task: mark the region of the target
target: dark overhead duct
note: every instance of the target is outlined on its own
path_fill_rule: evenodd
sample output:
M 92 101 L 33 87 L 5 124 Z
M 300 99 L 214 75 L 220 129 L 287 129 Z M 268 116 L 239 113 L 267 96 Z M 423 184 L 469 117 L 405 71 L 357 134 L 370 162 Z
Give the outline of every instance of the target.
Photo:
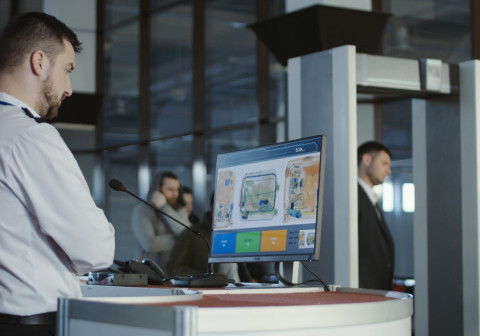
M 300 56 L 344 45 L 355 45 L 358 53 L 379 54 L 382 36 L 387 21 L 391 14 L 356 10 L 320 5 L 309 7 L 248 25 L 282 65 L 286 66 L 289 58 Z

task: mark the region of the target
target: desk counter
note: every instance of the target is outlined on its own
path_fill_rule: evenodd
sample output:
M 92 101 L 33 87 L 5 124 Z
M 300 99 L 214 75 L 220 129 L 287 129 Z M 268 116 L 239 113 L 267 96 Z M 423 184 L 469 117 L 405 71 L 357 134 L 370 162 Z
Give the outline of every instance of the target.
M 216 335 L 262 335 L 266 336 L 301 335 L 333 335 L 337 336 L 358 335 L 373 335 L 406 336 L 411 334 L 411 318 L 413 311 L 413 300 L 411 296 L 403 293 L 343 288 L 338 288 L 333 292 L 325 292 L 319 287 L 292 288 L 196 290 L 160 287 L 151 288 L 83 286 L 82 290 L 85 296 L 81 299 L 59 299 L 59 336 L 76 336 L 92 334 L 103 335 L 173 335 L 177 336 Z

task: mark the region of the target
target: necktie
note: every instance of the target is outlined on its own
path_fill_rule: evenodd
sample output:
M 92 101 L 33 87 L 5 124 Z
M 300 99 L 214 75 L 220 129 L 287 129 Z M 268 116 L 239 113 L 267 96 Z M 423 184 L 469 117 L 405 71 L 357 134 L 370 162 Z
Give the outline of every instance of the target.
M 376 212 L 379 219 L 382 220 L 383 220 L 383 216 L 381 208 L 382 207 L 378 204 L 380 203 L 375 203 Z

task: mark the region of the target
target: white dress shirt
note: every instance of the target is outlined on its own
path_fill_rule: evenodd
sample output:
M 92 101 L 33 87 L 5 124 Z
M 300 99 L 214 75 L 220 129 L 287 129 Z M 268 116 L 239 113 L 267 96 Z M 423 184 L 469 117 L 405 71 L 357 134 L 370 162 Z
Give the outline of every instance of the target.
M 379 200 L 379 198 L 377 194 L 376 195 L 372 187 L 363 180 L 360 178 L 358 178 L 358 182 L 360 185 L 362 187 L 369 198 L 373 205 L 376 205 Z
M 361 187 L 362 187 L 372 203 L 372 204 L 375 208 L 377 215 L 379 219 L 382 219 L 383 215 L 380 209 L 379 201 L 380 197 L 376 194 L 373 188 L 363 180 L 360 178 L 358 178 L 358 182 Z
M 106 268 L 112 264 L 114 252 L 114 230 L 102 211 L 94 203 L 87 184 L 75 159 L 55 128 L 47 123 L 38 124 L 33 118 L 27 116 L 21 108 L 26 106 L 34 116 L 39 116 L 34 110 L 14 97 L 0 92 L 0 101 L 14 105 L 0 105 L 0 313 L 19 315 L 30 315 L 57 310 L 57 297 L 81 297 L 79 281 L 76 276 L 97 269 Z

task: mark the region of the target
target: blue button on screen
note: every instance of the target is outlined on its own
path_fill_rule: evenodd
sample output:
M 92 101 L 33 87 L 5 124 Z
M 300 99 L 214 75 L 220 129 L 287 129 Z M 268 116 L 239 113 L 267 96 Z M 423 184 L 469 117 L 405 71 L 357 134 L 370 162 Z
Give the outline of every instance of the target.
M 213 244 L 213 254 L 229 253 L 233 253 L 235 252 L 236 240 L 236 233 L 224 233 L 220 234 L 216 234 L 214 235 Z

